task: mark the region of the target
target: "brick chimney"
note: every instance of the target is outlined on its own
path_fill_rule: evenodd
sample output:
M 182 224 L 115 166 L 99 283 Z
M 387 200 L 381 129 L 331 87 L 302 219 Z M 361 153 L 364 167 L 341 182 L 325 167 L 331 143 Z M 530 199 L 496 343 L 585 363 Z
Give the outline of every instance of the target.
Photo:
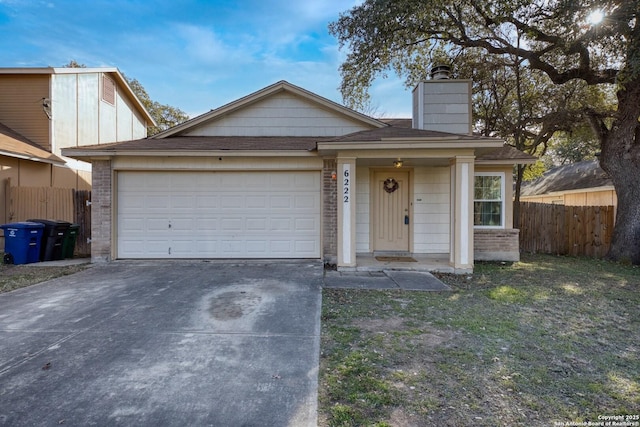
M 450 67 L 445 65 L 438 65 L 433 67 L 430 74 L 431 79 L 420 83 L 413 89 L 413 113 L 412 124 L 413 128 L 461 134 L 472 134 L 472 115 L 471 100 L 472 80 L 464 80 L 450 79 Z

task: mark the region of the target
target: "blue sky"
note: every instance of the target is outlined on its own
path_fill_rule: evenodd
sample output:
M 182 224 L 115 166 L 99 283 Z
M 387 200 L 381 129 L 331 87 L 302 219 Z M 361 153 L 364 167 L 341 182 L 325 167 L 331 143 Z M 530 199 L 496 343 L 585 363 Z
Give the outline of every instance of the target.
M 114 66 L 127 75 L 140 81 L 153 100 L 180 108 L 192 117 L 218 107 L 280 80 L 286 80 L 341 104 L 339 65 L 347 53 L 339 51 L 337 41 L 328 33 L 327 24 L 355 5 L 357 0 L 239 0 L 235 1 L 177 0 L 0 0 L 0 67 L 59 67 L 73 60 L 91 67 Z M 398 78 L 376 80 L 371 92 L 375 115 L 386 117 L 410 117 L 411 95 Z

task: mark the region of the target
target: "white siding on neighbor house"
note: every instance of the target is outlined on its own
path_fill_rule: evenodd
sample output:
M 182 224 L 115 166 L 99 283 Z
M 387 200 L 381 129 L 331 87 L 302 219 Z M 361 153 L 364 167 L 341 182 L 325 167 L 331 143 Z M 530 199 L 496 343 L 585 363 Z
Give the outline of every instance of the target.
M 118 86 L 116 86 L 115 101 L 115 106 L 103 100 L 98 85 L 99 107 L 99 144 L 144 138 L 146 135 L 146 128 L 145 123 L 132 105 L 131 101 L 122 96 L 123 90 Z
M 448 167 L 431 167 L 429 168 L 415 168 L 414 173 L 413 215 L 414 219 L 413 229 L 414 237 L 414 253 L 433 254 L 449 253 L 450 247 L 449 231 L 450 227 L 450 175 Z
M 74 147 L 142 138 L 146 136 L 146 128 L 144 122 L 129 100 L 122 96 L 122 90 L 116 89 L 116 100 L 115 105 L 102 101 L 100 83 L 101 73 L 91 73 L 87 74 L 52 74 L 52 104 L 54 119 L 53 141 L 55 149 L 54 153 L 60 155 L 60 148 Z
M 116 131 L 118 140 L 120 141 L 133 139 L 133 116 L 129 107 L 124 99 L 120 96 L 120 92 L 118 90 L 116 99 L 117 117 L 116 125 L 117 127 Z
M 78 112 L 77 103 L 78 96 L 77 85 L 77 79 L 75 74 L 67 75 L 52 75 L 51 80 L 53 127 L 53 137 L 52 141 L 53 153 L 57 155 L 61 154 L 61 148 L 72 147 L 77 146 Z
M 265 99 L 207 123 L 187 133 L 190 136 L 339 136 L 354 132 L 371 129 L 348 117 L 340 115 L 321 106 L 289 93 L 279 93 Z
M 100 99 L 99 104 L 99 118 L 100 122 L 99 127 L 99 143 L 103 143 L 116 142 L 117 140 L 116 122 L 117 118 L 117 113 L 116 106 Z
M 133 106 L 130 100 L 121 96 L 122 92 L 119 88 L 116 93 L 117 119 L 117 137 L 119 141 L 146 138 L 146 127 L 144 122 L 137 111 Z
M 358 167 L 356 170 L 356 253 L 366 253 L 370 252 L 370 178 L 370 169 L 366 167 Z
M 99 116 L 99 95 L 100 91 L 98 74 L 80 74 L 78 77 L 78 110 L 80 117 L 78 123 L 78 146 L 89 145 L 99 144 L 99 127 L 100 123 Z

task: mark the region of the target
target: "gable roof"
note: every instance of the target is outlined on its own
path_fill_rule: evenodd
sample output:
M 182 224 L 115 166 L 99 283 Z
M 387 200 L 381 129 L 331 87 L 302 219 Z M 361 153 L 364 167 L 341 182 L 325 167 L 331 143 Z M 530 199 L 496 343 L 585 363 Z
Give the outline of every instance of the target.
M 276 83 L 196 117 L 155 135 L 151 138 L 158 139 L 184 134 L 190 130 L 221 117 L 228 115 L 240 109 L 263 100 L 275 94 L 283 92 L 289 92 L 307 101 L 325 109 L 355 121 L 360 122 L 368 127 L 380 128 L 386 126 L 386 124 L 354 110 L 348 108 L 283 80 Z
M 592 160 L 573 163 L 556 167 L 547 171 L 540 177 L 530 182 L 523 183 L 521 193 L 522 196 L 527 196 L 547 194 L 556 192 L 613 186 L 612 181 L 608 176 L 605 171 L 601 169 L 597 160 Z
M 1 123 L 0 124 L 0 155 L 21 159 L 60 165 L 67 163 L 61 158 L 49 152 L 42 149 L 38 145 L 22 135 Z
M 78 68 L 62 67 L 37 67 L 35 68 L 25 67 L 23 68 L 0 68 L 0 74 L 42 75 L 69 74 L 80 74 L 103 73 L 107 74 L 116 81 L 118 87 L 122 88 L 127 96 L 133 103 L 134 107 L 148 123 L 148 126 L 155 126 L 156 122 L 133 91 L 120 71 L 115 67 Z

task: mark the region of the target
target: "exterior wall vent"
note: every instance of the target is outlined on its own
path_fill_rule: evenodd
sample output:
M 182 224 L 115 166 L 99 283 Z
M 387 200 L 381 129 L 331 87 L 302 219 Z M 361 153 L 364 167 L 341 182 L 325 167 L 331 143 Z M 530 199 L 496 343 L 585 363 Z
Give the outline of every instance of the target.
M 102 100 L 114 106 L 116 102 L 116 89 L 115 82 L 110 78 L 104 74 L 102 76 Z

